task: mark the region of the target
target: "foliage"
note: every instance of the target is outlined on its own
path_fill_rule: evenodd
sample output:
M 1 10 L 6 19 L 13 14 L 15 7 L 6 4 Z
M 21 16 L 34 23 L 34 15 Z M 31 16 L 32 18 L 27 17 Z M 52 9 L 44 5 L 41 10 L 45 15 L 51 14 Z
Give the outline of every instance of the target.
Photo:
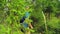
M 42 34 L 60 34 L 60 15 L 59 16 L 57 15 L 59 18 L 56 17 L 56 13 L 60 13 L 60 7 L 59 6 L 60 6 L 60 1 L 59 0 L 49 0 L 47 1 L 47 0 L 0 0 L 0 34 L 23 34 L 23 32 L 22 33 L 20 29 L 21 29 L 20 20 L 25 15 L 25 13 L 27 10 L 26 10 L 26 6 L 29 6 L 30 7 L 28 11 L 30 11 L 31 13 L 30 19 L 32 19 L 33 20 L 33 23 L 32 24 L 34 28 L 33 28 L 33 30 L 31 30 L 32 31 L 32 34 L 34 33 L 42 33 Z M 49 18 L 49 17 L 46 16 L 49 15 L 48 13 L 49 13 L 49 10 L 48 10 L 48 13 L 45 13 L 44 11 L 47 9 L 47 7 L 50 7 L 51 6 L 51 9 L 53 9 L 51 10 L 52 12 L 50 13 L 50 19 L 47 19 L 47 18 Z M 44 21 L 44 16 L 45 16 L 45 19 L 46 19 L 46 23 L 45 23 L 45 21 Z M 46 31 L 46 27 L 47 27 L 47 31 Z M 45 15 L 43 16 L 43 14 Z M 42 12 L 43 12 L 43 13 Z M 47 14 L 47 15 L 46 15 Z M 46 25 L 45 25 L 46 24 Z

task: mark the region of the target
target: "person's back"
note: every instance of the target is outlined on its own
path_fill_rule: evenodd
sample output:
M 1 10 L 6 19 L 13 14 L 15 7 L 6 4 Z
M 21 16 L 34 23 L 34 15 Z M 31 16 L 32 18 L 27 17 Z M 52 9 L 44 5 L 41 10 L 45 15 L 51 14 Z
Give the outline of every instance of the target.
M 32 27 L 31 24 L 32 20 L 29 19 L 29 13 L 27 11 L 25 15 L 20 21 L 21 23 L 22 24 L 24 29 L 25 29 L 25 32 L 29 31 L 29 27 L 33 28 Z
M 29 6 L 27 6 L 26 9 L 27 10 L 24 16 L 23 17 L 20 21 L 20 22 L 23 26 L 23 27 L 25 30 L 25 34 L 29 34 L 30 33 L 29 29 L 29 25 L 32 29 L 31 22 L 33 22 L 29 19 L 30 15 L 30 12 L 28 10 L 29 10 Z

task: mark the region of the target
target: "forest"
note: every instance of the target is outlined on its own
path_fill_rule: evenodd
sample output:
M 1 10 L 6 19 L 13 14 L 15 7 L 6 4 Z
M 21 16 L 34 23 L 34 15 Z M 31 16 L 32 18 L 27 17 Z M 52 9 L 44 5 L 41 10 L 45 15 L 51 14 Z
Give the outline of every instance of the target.
M 60 0 L 0 0 L 0 34 L 60 34 Z M 29 13 L 31 14 L 29 15 Z M 26 16 L 26 17 L 23 17 Z M 27 22 L 27 23 L 24 22 Z M 27 13 L 26 13 L 27 12 Z M 25 15 L 26 14 L 26 15 Z M 25 24 L 24 24 L 25 23 Z M 27 24 L 27 25 L 26 24 Z

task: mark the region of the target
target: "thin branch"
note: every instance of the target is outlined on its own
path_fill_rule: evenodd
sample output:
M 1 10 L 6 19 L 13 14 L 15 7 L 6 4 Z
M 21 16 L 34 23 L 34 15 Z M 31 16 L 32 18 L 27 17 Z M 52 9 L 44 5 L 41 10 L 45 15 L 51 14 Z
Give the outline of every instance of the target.
M 42 10 L 42 13 L 44 20 L 46 32 L 46 34 L 48 34 L 47 24 L 45 15 L 44 14 Z

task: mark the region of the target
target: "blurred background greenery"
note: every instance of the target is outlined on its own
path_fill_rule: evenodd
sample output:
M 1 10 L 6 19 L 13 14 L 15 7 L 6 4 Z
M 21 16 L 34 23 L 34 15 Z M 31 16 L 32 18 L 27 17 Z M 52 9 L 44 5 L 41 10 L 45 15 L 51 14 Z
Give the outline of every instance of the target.
M 32 25 L 33 25 L 34 28 L 32 28 L 36 31 L 35 32 L 31 32 L 31 34 L 60 34 L 60 0 L 0 0 L 0 34 L 22 34 L 24 33 L 20 31 L 22 30 L 19 29 L 21 29 L 20 20 L 24 15 L 26 11 L 25 8 L 27 6 L 31 7 L 29 8 L 31 9 L 27 10 L 32 12 L 30 17 L 33 21 Z

